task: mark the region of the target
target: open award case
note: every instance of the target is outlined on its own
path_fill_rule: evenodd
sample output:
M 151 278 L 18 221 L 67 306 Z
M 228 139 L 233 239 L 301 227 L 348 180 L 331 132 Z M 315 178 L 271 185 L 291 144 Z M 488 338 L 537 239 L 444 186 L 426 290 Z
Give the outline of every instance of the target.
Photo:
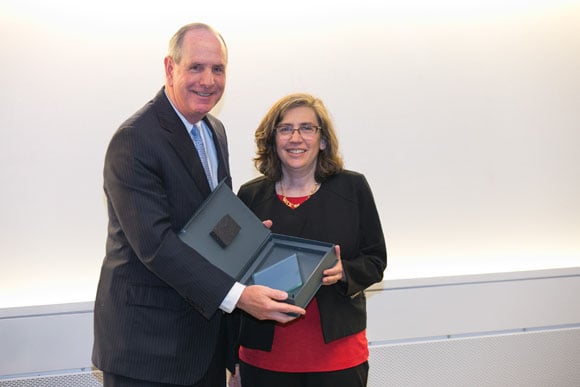
M 321 285 L 322 272 L 336 264 L 337 260 L 333 244 L 273 233 L 256 216 L 232 191 L 226 184 L 222 181 L 191 218 L 178 235 L 180 239 L 193 248 L 210 262 L 240 282 L 247 285 L 258 284 L 286 291 L 289 296 L 287 302 L 305 308 Z

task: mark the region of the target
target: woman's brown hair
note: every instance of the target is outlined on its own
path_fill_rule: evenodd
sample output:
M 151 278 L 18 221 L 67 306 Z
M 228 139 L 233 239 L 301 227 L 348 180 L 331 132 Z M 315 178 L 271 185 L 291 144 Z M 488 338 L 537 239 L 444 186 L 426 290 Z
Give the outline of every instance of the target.
M 318 155 L 315 176 L 316 181 L 321 182 L 330 176 L 343 170 L 343 161 L 338 151 L 338 140 L 327 109 L 321 100 L 309 94 L 303 93 L 295 93 L 283 97 L 274 104 L 262 120 L 255 132 L 255 140 L 257 148 L 254 163 L 258 171 L 274 182 L 281 180 L 282 174 L 281 163 L 276 151 L 275 139 L 277 126 L 289 110 L 298 107 L 309 107 L 314 111 L 320 127 L 321 139 L 327 146 Z

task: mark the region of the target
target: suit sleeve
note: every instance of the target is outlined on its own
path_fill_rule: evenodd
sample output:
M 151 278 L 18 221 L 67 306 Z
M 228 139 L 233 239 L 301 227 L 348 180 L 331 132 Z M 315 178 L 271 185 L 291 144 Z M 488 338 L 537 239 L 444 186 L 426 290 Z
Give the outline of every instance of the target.
M 143 135 L 135 135 L 135 131 L 130 128 L 120 131 L 113 137 L 106 156 L 104 173 L 105 191 L 109 201 L 110 217 L 117 220 L 110 223 L 109 235 L 114 235 L 109 241 L 108 251 L 114 250 L 117 237 L 119 248 L 126 248 L 121 239 L 126 240 L 137 257 L 155 276 L 175 290 L 208 319 L 213 315 L 234 283 L 233 279 L 215 267 L 179 239 L 175 231 L 177 227 L 176 216 L 186 216 L 177 214 L 175 208 L 181 209 L 190 216 L 203 199 L 199 193 L 187 195 L 182 187 L 181 195 L 177 195 L 168 188 L 171 179 L 179 179 L 180 164 L 168 156 L 168 149 L 159 148 L 155 140 Z

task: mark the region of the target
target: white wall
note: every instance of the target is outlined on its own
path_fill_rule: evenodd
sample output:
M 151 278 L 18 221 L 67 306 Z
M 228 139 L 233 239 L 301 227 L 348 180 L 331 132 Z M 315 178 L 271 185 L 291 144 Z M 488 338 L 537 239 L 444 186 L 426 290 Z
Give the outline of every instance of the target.
M 69 1 L 0 0 L 0 177 L 0 307 L 92 301 L 104 248 L 106 225 L 101 173 L 104 152 L 111 134 L 120 123 L 156 93 L 163 81 L 162 61 L 168 40 L 180 25 L 197 20 L 210 23 L 222 32 L 230 49 L 227 92 L 215 112 L 228 127 L 235 188 L 254 175 L 252 131 L 271 104 L 286 93 L 305 90 L 323 98 L 334 117 L 347 166 L 367 174 L 379 206 L 390 254 L 386 279 L 394 279 L 566 267 L 580 265 L 580 108 L 580 1 L 554 0 L 519 1 L 515 0 L 407 0 L 343 2 L 297 0 L 287 5 L 265 1 L 171 2 L 158 5 L 134 1 L 73 2 Z

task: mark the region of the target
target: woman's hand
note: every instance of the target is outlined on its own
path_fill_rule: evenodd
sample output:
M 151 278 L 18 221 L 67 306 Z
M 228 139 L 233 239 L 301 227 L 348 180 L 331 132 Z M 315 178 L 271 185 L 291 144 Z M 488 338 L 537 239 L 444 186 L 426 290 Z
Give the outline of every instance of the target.
M 242 387 L 241 380 L 240 372 L 239 368 L 239 364 L 235 364 L 235 372 L 234 374 L 230 374 L 230 376 L 228 380 L 228 387 Z
M 340 253 L 340 246 L 335 244 L 335 252 L 338 260 L 336 264 L 331 268 L 324 270 L 323 272 L 322 285 L 332 285 L 336 283 L 344 278 L 344 274 L 342 264 Z

